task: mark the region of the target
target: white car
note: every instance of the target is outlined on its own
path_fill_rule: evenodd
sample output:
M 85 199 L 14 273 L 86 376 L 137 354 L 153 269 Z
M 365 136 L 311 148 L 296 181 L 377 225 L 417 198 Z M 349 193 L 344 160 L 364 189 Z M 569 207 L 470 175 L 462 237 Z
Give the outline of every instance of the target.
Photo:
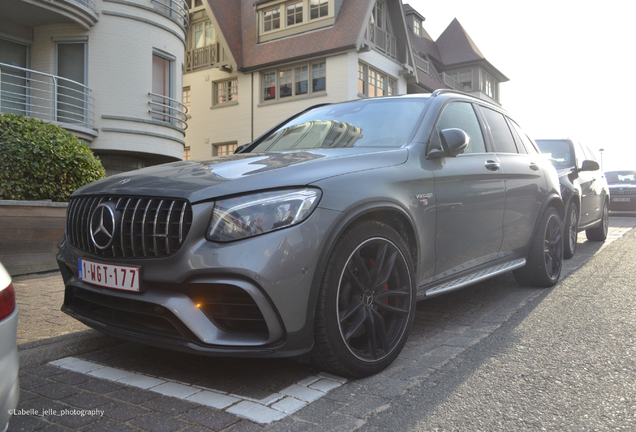
M 15 291 L 11 283 L 11 279 L 4 267 L 0 263 L 0 372 L 0 416 L 0 431 L 6 431 L 8 427 L 8 423 L 11 416 L 11 411 L 16 408 L 19 399 L 20 391 L 18 376 L 19 368 L 17 346 L 17 341 L 18 309 L 15 298 Z

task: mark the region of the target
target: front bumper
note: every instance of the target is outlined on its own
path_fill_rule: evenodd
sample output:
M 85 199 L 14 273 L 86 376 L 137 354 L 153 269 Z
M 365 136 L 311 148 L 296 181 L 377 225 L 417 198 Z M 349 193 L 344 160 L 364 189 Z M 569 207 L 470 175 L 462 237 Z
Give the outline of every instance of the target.
M 190 233 L 178 253 L 170 257 L 135 259 L 112 259 L 98 258 L 73 246 L 63 239 L 57 257 L 66 287 L 63 311 L 91 327 L 111 335 L 156 346 L 207 355 L 276 357 L 300 355 L 310 350 L 313 344 L 313 279 L 325 237 L 337 219 L 338 213 L 318 208 L 311 217 L 297 226 L 230 243 L 218 244 L 205 240 L 204 236 L 213 206 L 207 203 L 193 206 L 195 215 Z M 112 264 L 140 266 L 140 293 L 129 292 L 96 286 L 79 280 L 78 263 L 79 258 Z

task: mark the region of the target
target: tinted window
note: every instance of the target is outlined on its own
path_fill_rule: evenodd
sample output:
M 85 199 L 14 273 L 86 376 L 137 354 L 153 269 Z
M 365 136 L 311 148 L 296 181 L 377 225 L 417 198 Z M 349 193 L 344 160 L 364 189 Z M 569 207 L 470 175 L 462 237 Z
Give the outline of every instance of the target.
M 481 107 L 483 112 L 489 125 L 494 141 L 495 147 L 497 152 L 506 153 L 516 153 L 518 152 L 512 135 L 509 127 L 503 115 L 493 110 Z
M 407 143 L 417 124 L 428 100 L 423 98 L 413 99 L 403 98 L 380 100 L 366 100 L 318 107 L 303 114 L 283 125 L 273 132 L 262 142 L 254 148 L 251 152 L 282 151 L 321 148 L 348 147 L 399 147 Z
M 613 171 L 611 172 L 607 172 L 605 173 L 608 183 L 631 184 L 636 185 L 636 171 Z
M 445 107 L 439 120 L 436 129 L 436 134 L 445 129 L 456 128 L 463 130 L 469 136 L 469 143 L 464 153 L 481 153 L 485 152 L 485 145 L 481 129 L 473 107 L 470 103 L 460 102 L 451 103 Z

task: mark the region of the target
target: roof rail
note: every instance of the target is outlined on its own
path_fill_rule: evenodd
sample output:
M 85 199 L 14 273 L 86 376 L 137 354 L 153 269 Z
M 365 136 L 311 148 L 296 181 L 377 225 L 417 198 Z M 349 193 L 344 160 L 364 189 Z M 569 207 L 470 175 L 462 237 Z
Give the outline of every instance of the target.
M 435 97 L 441 94 L 446 93 L 452 93 L 459 94 L 471 97 L 476 99 L 480 99 L 475 96 L 471 94 L 465 92 L 452 89 L 438 89 L 434 90 L 431 96 L 431 97 Z

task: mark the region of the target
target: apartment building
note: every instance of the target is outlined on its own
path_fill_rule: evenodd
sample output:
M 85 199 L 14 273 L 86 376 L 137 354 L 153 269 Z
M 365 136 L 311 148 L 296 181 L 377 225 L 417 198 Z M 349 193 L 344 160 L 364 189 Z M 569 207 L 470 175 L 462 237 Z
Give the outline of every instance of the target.
M 31 116 L 60 125 L 84 140 L 101 159 L 109 175 L 159 163 L 183 159 L 186 118 L 181 100 L 182 74 L 190 14 L 185 0 L 0 0 L 0 112 Z
M 437 40 L 433 41 L 423 28 L 424 17 L 412 8 L 397 0 L 190 0 L 190 24 L 185 58 L 183 100 L 189 109 L 185 158 L 199 160 L 232 153 L 237 146 L 252 141 L 278 122 L 312 105 L 388 95 L 428 92 L 438 88 L 457 88 L 497 102 L 499 83 L 508 79 L 486 60 L 456 19 Z M 493 77 L 488 91 L 481 90 L 481 78 Z

